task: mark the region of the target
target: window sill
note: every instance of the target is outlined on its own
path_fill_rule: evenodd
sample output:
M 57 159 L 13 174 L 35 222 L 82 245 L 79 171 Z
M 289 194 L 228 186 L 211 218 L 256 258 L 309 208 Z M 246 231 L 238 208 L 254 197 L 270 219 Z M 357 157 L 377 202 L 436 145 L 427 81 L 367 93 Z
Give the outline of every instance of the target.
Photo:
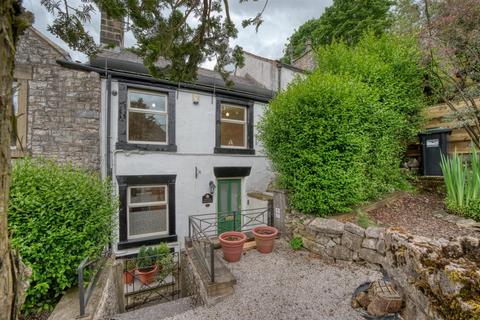
M 119 150 L 133 150 L 150 151 L 177 152 L 177 146 L 175 145 L 167 145 L 145 144 L 140 144 L 121 142 L 117 142 L 116 145 L 116 149 Z
M 147 246 L 159 244 L 163 242 L 176 242 L 177 240 L 177 235 L 167 235 L 169 236 L 156 237 L 131 240 L 120 242 L 117 245 L 118 250 L 120 250 L 140 247 L 143 246 Z
M 219 154 L 240 154 L 253 155 L 255 154 L 255 150 L 253 149 L 241 149 L 231 148 L 215 147 L 214 149 L 214 153 Z

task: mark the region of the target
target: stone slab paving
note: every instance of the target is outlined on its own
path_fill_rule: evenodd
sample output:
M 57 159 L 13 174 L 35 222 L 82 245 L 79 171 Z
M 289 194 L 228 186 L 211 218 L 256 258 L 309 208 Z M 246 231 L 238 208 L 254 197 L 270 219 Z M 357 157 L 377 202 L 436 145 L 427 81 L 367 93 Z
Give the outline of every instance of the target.
M 266 320 L 291 319 L 365 319 L 350 307 L 351 293 L 362 283 L 382 278 L 381 273 L 350 263 L 327 264 L 313 257 L 304 251 L 294 253 L 283 240 L 277 240 L 277 247 L 273 253 L 265 255 L 259 253 L 255 250 L 248 251 L 239 263 L 227 264 L 237 279 L 237 283 L 234 294 L 224 299 L 215 305 L 208 307 L 204 306 L 167 318 L 173 320 L 228 319 L 261 319 Z
M 191 299 L 187 297 L 188 298 L 183 298 L 170 302 L 148 306 L 110 317 L 108 320 L 159 320 L 174 316 L 174 315 L 182 313 L 188 310 L 192 309 L 192 303 Z

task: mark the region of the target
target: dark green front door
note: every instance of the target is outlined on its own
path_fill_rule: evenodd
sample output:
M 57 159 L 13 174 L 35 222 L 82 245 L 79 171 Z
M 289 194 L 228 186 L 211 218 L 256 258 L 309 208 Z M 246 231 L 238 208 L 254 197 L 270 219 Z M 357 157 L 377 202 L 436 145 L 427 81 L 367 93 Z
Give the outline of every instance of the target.
M 218 228 L 218 233 L 235 230 L 240 231 L 241 229 L 241 216 L 240 212 L 241 208 L 241 179 L 222 179 L 217 181 L 217 192 Z

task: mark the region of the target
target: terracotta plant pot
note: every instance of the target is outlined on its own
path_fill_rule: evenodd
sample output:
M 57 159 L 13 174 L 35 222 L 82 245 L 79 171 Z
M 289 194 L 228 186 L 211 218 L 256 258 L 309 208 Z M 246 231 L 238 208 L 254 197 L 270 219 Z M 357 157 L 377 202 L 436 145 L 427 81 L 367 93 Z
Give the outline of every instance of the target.
M 268 226 L 257 226 L 252 231 L 255 237 L 256 245 L 257 250 L 261 253 L 269 253 L 273 251 L 274 243 L 275 239 L 278 234 L 278 230 L 276 228 Z
M 144 284 L 149 284 L 153 282 L 155 280 L 157 272 L 157 265 L 154 266 L 149 268 L 141 269 L 137 269 L 137 272 L 136 270 L 139 280 Z
M 133 283 L 134 279 L 134 275 L 136 271 L 136 269 L 132 269 L 124 272 L 124 280 L 125 284 L 129 284 Z
M 243 250 L 243 246 L 247 238 L 245 234 L 241 232 L 234 231 L 225 232 L 220 234 L 219 238 L 223 251 L 224 259 L 229 262 L 238 262 L 241 258 Z

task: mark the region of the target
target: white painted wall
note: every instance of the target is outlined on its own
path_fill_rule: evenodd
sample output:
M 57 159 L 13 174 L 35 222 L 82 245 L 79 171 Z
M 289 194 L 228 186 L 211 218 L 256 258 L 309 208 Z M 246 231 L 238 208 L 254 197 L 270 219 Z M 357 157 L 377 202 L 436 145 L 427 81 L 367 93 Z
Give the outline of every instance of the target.
M 242 209 L 256 208 L 260 205 L 266 206 L 266 204 L 248 198 L 246 194 L 251 191 L 265 191 L 273 176 L 269 163 L 263 154 L 260 143 L 254 138 L 255 155 L 236 155 L 214 154 L 215 140 L 215 129 L 216 101 L 212 95 L 195 92 L 200 95 L 199 105 L 192 104 L 192 91 L 178 91 L 176 103 L 176 136 L 177 152 L 113 151 L 113 181 L 116 185 L 115 175 L 150 175 L 173 174 L 177 176 L 175 185 L 176 197 L 176 231 L 179 241 L 176 245 L 181 246 L 185 237 L 188 233 L 188 216 L 193 214 L 210 213 L 216 212 L 216 194 L 213 203 L 207 208 L 202 202 L 202 196 L 209 191 L 209 181 L 217 182 L 212 169 L 217 166 L 251 166 L 251 172 L 249 176 L 244 178 L 242 182 Z M 118 111 L 118 94 L 112 97 L 112 111 L 111 150 L 114 150 L 117 137 Z M 254 127 L 258 124 L 267 105 L 260 103 L 254 103 Z M 118 85 L 117 81 L 112 81 L 112 91 L 118 91 Z M 200 172 L 195 179 L 195 166 Z M 120 253 L 128 253 L 128 250 Z
M 244 53 L 244 66 L 236 70 L 235 74 L 244 77 L 250 77 L 268 89 L 274 91 L 278 91 L 279 81 L 279 72 L 280 74 L 280 86 L 282 90 L 287 88 L 290 83 L 295 79 L 304 75 L 302 72 L 283 64 L 279 65 L 278 61 L 256 56 L 249 53 Z
M 249 76 L 269 90 L 277 91 L 278 85 L 278 71 L 272 60 L 267 59 L 263 59 L 259 57 L 252 55 L 248 53 L 244 53 L 244 67 L 237 69 L 235 73 L 236 75 L 244 77 Z

